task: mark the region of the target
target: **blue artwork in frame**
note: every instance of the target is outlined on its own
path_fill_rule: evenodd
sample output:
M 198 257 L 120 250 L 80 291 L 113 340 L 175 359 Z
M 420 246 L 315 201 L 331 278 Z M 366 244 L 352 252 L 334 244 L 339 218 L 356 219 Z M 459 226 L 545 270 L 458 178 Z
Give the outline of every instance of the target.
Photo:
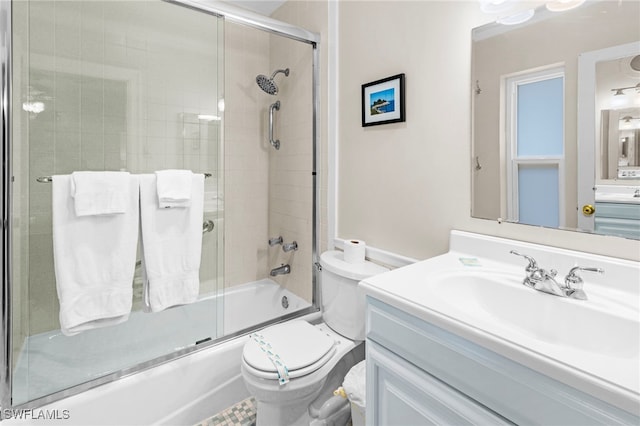
M 399 74 L 397 75 L 362 85 L 362 127 L 406 121 L 405 120 L 405 74 Z

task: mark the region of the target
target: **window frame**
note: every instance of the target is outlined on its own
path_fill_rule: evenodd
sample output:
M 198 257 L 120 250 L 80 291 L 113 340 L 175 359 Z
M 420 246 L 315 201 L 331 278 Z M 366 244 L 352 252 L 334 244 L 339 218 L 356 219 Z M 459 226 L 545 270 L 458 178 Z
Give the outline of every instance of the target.
M 566 151 L 565 128 L 566 124 L 565 97 L 566 78 L 564 66 L 555 66 L 545 69 L 538 69 L 524 72 L 509 76 L 504 79 L 505 101 L 505 147 L 506 178 L 507 220 L 519 223 L 520 214 L 519 207 L 519 190 L 518 173 L 521 165 L 530 167 L 556 165 L 558 172 L 558 227 L 564 227 L 566 223 L 565 155 Z M 533 155 L 521 156 L 517 155 L 518 107 L 518 90 L 519 86 L 556 78 L 562 78 L 562 153 L 558 155 Z

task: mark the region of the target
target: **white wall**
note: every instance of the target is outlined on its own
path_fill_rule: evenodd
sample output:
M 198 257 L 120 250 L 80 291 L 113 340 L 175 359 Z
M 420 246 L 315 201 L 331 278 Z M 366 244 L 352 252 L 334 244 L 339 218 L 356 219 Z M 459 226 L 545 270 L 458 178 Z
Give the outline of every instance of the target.
M 598 236 L 476 219 L 470 218 L 470 77 L 471 29 L 489 21 L 481 14 L 477 1 L 427 1 L 415 2 L 341 1 L 339 5 L 339 91 L 337 236 L 341 238 L 358 238 L 366 240 L 368 245 L 415 258 L 430 257 L 447 251 L 449 230 L 458 229 L 631 259 L 640 259 L 640 242 L 613 237 Z M 402 72 L 406 74 L 406 123 L 361 128 L 361 84 Z

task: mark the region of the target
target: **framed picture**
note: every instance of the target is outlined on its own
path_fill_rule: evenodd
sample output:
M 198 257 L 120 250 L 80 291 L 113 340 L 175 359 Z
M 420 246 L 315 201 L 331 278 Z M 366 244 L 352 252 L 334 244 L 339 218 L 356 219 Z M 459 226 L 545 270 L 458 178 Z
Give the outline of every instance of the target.
M 406 121 L 405 120 L 405 74 L 400 74 L 362 85 L 362 127 Z

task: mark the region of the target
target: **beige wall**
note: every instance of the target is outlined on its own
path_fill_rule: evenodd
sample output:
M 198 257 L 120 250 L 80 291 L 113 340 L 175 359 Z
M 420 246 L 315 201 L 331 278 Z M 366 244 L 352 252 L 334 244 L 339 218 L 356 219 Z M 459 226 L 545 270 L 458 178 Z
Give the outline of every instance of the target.
M 470 218 L 470 79 L 471 29 L 488 22 L 475 1 L 435 1 L 413 2 L 344 1 L 339 3 L 339 115 L 338 237 L 365 239 L 368 245 L 415 258 L 424 258 L 447 252 L 450 229 L 458 229 L 626 258 L 640 259 L 640 242 L 613 237 L 598 236 L 476 219 Z M 403 123 L 361 128 L 361 84 L 402 72 L 406 74 L 407 93 L 406 98 L 407 122 Z

